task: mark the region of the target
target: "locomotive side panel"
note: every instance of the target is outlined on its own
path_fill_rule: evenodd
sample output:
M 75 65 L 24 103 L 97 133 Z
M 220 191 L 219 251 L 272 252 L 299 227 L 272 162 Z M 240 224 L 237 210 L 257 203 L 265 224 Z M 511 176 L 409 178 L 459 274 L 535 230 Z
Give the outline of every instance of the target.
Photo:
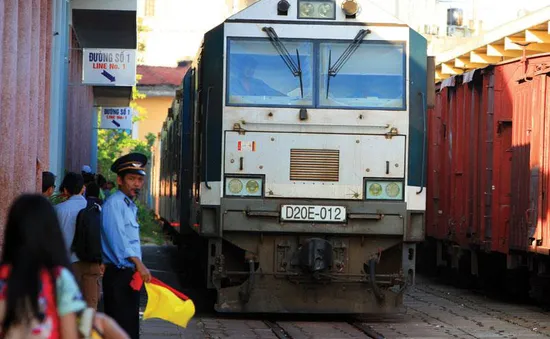
M 197 76 L 196 99 L 194 153 L 193 202 L 190 226 L 196 231 L 206 236 L 219 236 L 219 206 L 222 170 L 222 144 L 223 94 L 224 90 L 223 79 L 223 63 L 224 57 L 223 47 L 224 25 L 223 23 L 205 34 L 199 60 L 197 65 L 199 72 Z

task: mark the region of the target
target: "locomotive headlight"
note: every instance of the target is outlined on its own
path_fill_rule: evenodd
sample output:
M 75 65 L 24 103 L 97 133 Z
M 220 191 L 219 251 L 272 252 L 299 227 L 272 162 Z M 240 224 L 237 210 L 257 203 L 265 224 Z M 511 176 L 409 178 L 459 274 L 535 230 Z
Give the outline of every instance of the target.
M 366 188 L 366 200 L 403 200 L 403 182 L 399 181 L 373 180 L 366 180 L 365 186 Z
M 313 17 L 313 16 L 315 9 L 312 3 L 306 2 L 300 4 L 300 17 L 303 18 Z
M 243 188 L 243 184 L 241 180 L 237 179 L 231 179 L 228 184 L 229 192 L 234 193 L 232 194 L 237 194 L 241 192 Z
M 246 185 L 246 189 L 249 193 L 254 194 L 258 192 L 260 186 L 258 182 L 255 180 L 249 180 Z
M 246 197 L 258 197 L 262 196 L 263 192 L 263 178 L 252 178 L 230 177 L 225 178 L 225 196 Z
M 379 196 L 382 192 L 382 187 L 380 184 L 376 183 L 373 183 L 368 186 L 369 193 L 373 196 Z
M 299 9 L 298 18 L 315 19 L 335 19 L 335 0 L 327 0 L 323 1 L 317 0 L 299 0 Z
M 393 198 L 397 197 L 400 193 L 401 190 L 400 189 L 399 185 L 393 182 L 386 186 L 386 193 L 389 197 Z
M 334 7 L 329 3 L 324 3 L 319 6 L 319 15 L 322 17 L 326 18 L 330 18 L 334 16 Z

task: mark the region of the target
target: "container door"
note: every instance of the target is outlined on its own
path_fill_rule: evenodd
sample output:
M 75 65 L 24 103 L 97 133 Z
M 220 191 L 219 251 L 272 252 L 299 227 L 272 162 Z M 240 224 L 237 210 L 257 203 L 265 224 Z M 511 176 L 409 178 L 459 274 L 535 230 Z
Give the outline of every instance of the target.
M 542 212 L 538 214 L 537 227 L 534 237 L 534 241 L 533 245 L 537 246 L 538 250 L 542 250 L 547 252 L 550 248 L 550 241 L 549 236 L 550 224 L 547 214 L 549 210 L 548 192 L 550 181 L 548 177 L 550 169 L 550 111 L 550 77 L 546 74 L 540 76 L 541 82 L 541 93 L 544 105 L 541 109 L 542 121 L 541 126 L 543 127 L 541 145 L 542 150 L 541 165 L 541 171 L 540 169 L 541 179 L 539 201 L 540 202 L 539 211 Z
M 537 129 L 533 129 L 531 116 L 535 103 L 534 91 L 538 87 L 536 83 L 538 78 L 533 81 L 519 84 L 513 92 L 513 119 L 514 123 L 512 141 L 512 176 L 514 179 L 511 183 L 512 201 L 512 220 L 510 228 L 510 247 L 514 249 L 524 250 L 528 248 L 529 229 L 533 222 L 537 204 L 536 193 L 536 189 L 538 181 L 538 171 L 532 171 L 533 156 L 536 151 L 531 148 L 537 145 L 532 145 L 533 133 Z
M 499 169 L 495 174 L 498 194 L 498 212 L 495 216 L 496 220 L 495 225 L 501 225 L 498 231 L 497 240 L 495 248 L 498 252 L 508 253 L 509 244 L 508 243 L 511 214 L 511 181 L 512 143 L 512 121 L 500 121 L 498 127 L 497 148 L 500 160 Z
M 544 147 L 547 133 L 545 129 L 546 83 L 546 76 L 537 76 L 533 82 L 534 85 L 532 93 L 532 114 L 531 119 L 532 123 L 530 143 L 530 149 L 531 153 L 530 160 L 530 178 L 529 207 L 526 213 L 527 229 L 526 239 L 528 248 L 533 248 L 541 238 L 540 232 L 546 214 L 540 211 L 545 211 L 543 197 L 543 188 L 544 180 L 543 176 L 545 164 L 545 155 L 546 151 Z

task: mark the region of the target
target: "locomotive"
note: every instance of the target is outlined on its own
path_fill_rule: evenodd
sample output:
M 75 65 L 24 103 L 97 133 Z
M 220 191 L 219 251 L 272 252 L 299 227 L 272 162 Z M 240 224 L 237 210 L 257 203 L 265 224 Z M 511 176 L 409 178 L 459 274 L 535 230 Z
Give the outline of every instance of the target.
M 332 313 L 351 314 L 393 312 L 401 308 L 403 292 L 415 279 L 416 244 L 424 240 L 426 199 L 426 114 L 431 84 L 426 38 L 368 1 L 350 0 L 262 0 L 232 16 L 205 34 L 200 48 L 184 77 L 162 129 L 160 143 L 160 183 L 157 195 L 160 217 L 178 231 L 173 241 L 178 244 L 187 287 L 216 290 L 215 311 L 233 313 Z

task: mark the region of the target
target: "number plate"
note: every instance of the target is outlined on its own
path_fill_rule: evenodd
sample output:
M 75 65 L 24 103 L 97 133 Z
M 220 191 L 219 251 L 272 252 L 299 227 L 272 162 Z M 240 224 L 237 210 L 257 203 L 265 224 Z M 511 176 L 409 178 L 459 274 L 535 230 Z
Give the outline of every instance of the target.
M 301 221 L 324 222 L 346 222 L 346 208 L 342 206 L 325 206 L 303 205 L 281 205 L 281 220 L 290 221 Z

